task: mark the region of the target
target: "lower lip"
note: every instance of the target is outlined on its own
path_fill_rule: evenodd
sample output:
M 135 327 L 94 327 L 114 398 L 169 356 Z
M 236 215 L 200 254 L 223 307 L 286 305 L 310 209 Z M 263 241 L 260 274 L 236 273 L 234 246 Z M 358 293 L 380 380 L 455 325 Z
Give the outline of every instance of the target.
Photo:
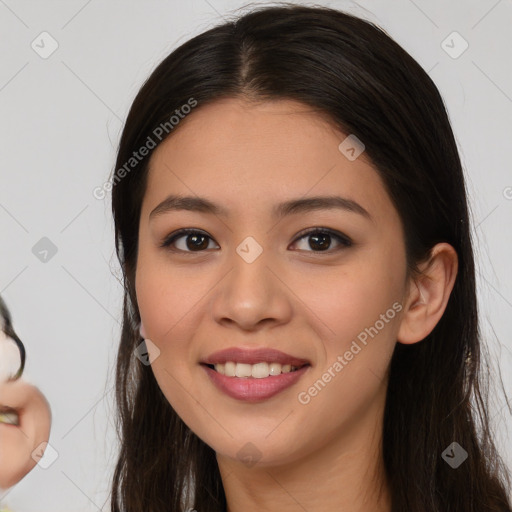
M 219 373 L 205 364 L 200 365 L 205 369 L 209 377 L 217 388 L 229 396 L 242 401 L 251 402 L 261 401 L 270 398 L 293 385 L 301 378 L 308 369 L 309 365 L 304 366 L 296 371 L 285 373 L 275 376 L 271 376 L 263 378 L 251 378 L 229 377 Z

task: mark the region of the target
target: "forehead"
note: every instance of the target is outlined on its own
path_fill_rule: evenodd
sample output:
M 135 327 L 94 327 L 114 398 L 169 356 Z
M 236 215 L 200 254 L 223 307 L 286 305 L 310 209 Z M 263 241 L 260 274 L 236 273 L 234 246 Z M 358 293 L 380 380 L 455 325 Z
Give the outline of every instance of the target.
M 162 200 L 165 193 L 174 192 L 214 197 L 228 209 L 236 210 L 260 208 L 269 209 L 276 203 L 292 198 L 337 193 L 367 205 L 375 211 L 392 207 L 380 177 L 364 151 L 353 161 L 339 147 L 349 135 L 338 130 L 326 116 L 315 111 L 311 107 L 291 100 L 252 103 L 236 98 L 229 98 L 198 107 L 182 121 L 175 132 L 156 148 L 150 160 L 147 195 L 152 202 Z

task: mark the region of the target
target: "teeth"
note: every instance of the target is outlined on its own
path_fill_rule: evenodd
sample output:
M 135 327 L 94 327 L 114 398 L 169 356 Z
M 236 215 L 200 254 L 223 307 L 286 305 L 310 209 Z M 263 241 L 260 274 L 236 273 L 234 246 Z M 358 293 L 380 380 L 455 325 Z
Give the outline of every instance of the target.
M 269 364 L 265 362 L 264 362 L 253 365 L 252 364 L 251 372 L 251 376 L 254 378 L 264 378 L 269 376 L 270 375 Z
M 269 374 L 272 375 L 278 375 L 280 374 L 282 369 L 282 365 L 279 363 L 271 363 L 269 366 Z
M 225 365 L 225 375 L 230 377 L 234 377 L 235 376 L 236 364 L 237 363 L 231 362 L 226 362 Z
M 251 377 L 252 369 L 252 365 L 248 364 L 238 363 L 236 364 L 235 375 L 237 377 Z
M 244 363 L 238 363 L 230 361 L 223 364 L 215 364 L 214 367 L 218 373 L 231 377 L 237 377 L 246 378 L 250 377 L 255 378 L 266 378 L 266 377 L 279 375 L 282 373 L 288 373 L 292 371 L 296 371 L 298 367 L 288 364 L 282 365 L 279 363 L 273 363 L 261 362 L 253 365 Z

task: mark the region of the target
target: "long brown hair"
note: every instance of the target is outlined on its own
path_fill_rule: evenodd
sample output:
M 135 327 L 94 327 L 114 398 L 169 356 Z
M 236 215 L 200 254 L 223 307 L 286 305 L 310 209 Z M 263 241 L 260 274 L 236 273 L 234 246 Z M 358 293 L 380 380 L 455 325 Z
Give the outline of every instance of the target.
M 489 424 L 482 355 L 477 310 L 474 261 L 464 177 L 454 137 L 443 101 L 433 81 L 414 59 L 376 25 L 335 9 L 284 4 L 272 7 L 259 8 L 198 35 L 174 50 L 156 67 L 133 101 L 119 144 L 112 195 L 117 255 L 123 271 L 125 291 L 122 332 L 116 370 L 117 423 L 121 447 L 113 478 L 111 503 L 113 512 L 184 511 L 190 506 L 201 512 L 224 511 L 227 504 L 214 451 L 200 439 L 181 421 L 159 388 L 150 368 L 133 355 L 141 340 L 137 327 L 140 320 L 134 288 L 141 205 L 146 185 L 148 164 L 152 150 L 139 163 L 126 167 L 134 151 L 152 141 L 157 145 L 181 126 L 170 127 L 169 117 L 192 99 L 200 107 L 223 97 L 242 97 L 255 100 L 294 99 L 313 108 L 343 132 L 353 134 L 363 141 L 403 222 L 409 272 L 413 272 L 437 242 L 449 242 L 457 251 L 460 269 L 445 313 L 427 339 L 411 345 L 396 344 L 390 367 L 383 431 L 383 452 L 394 512 L 512 512 L 507 490 L 510 486 L 508 473 L 495 448 Z M 447 464 L 441 454 L 455 441 L 469 454 L 466 461 L 456 469 Z M 155 137 L 155 128 L 166 125 L 165 136 Z

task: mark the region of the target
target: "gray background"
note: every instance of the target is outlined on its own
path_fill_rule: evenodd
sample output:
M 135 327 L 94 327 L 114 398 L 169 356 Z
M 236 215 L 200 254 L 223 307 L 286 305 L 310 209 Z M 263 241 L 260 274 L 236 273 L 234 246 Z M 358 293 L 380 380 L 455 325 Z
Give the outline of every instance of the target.
M 43 390 L 52 407 L 53 419 L 50 444 L 58 457 L 45 469 L 38 466 L 23 480 L 0 497 L 0 501 L 17 512 L 59 512 L 109 510 L 108 492 L 116 451 L 113 423 L 113 365 L 118 341 L 122 291 L 114 252 L 109 200 L 96 200 L 91 191 L 106 182 L 114 164 L 115 150 L 125 116 L 138 89 L 157 64 L 175 47 L 211 26 L 246 2 L 218 0 L 166 1 L 102 1 L 98 0 L 44 1 L 0 0 L 0 226 L 1 240 L 0 291 L 13 313 L 16 327 L 27 348 L 28 356 L 25 378 Z M 512 283 L 509 266 L 511 255 L 512 179 L 510 153 L 512 137 L 512 4 L 511 0 L 451 1 L 392 0 L 351 2 L 337 1 L 318 3 L 346 10 L 378 23 L 427 70 L 445 99 L 466 171 L 474 225 L 482 329 L 494 360 L 500 364 L 507 390 L 512 388 Z M 512 423 L 502 394 L 494 393 L 491 413 L 499 436 L 499 447 L 510 467 L 512 460 L 509 435 Z M 51 49 L 51 38 L 39 35 L 46 30 L 58 44 L 58 49 L 45 60 L 31 46 L 34 41 L 40 51 Z M 470 46 L 459 56 L 464 41 L 449 35 L 456 30 Z

